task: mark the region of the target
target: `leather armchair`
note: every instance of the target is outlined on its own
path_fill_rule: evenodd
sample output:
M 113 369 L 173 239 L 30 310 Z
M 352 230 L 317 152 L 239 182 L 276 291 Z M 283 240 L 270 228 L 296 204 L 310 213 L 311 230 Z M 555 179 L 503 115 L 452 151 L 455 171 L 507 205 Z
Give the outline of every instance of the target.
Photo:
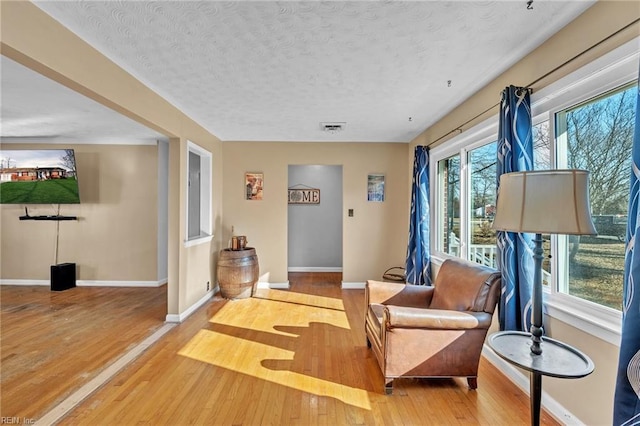
M 493 269 L 456 259 L 448 259 L 441 265 L 433 286 L 420 286 L 367 280 L 365 291 L 365 329 L 368 347 L 373 351 L 384 376 L 384 389 L 386 394 L 392 394 L 393 379 L 401 377 L 466 377 L 470 389 L 477 389 L 477 374 L 481 352 L 501 290 L 500 273 Z

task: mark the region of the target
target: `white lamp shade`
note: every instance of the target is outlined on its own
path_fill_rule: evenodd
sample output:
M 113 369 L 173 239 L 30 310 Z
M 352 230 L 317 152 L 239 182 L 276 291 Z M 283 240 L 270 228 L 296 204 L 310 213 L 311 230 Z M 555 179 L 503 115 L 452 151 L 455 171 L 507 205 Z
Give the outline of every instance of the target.
M 500 183 L 497 204 L 496 215 L 493 224 L 494 229 L 506 231 L 547 234 L 562 234 L 593 235 L 597 233 L 591 218 L 588 188 L 589 174 L 584 170 L 545 170 L 508 173 L 500 176 Z

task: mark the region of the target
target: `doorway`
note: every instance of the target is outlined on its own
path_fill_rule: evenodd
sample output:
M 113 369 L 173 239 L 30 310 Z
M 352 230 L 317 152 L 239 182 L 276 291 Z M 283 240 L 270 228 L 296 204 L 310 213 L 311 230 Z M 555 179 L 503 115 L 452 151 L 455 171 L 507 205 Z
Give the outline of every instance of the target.
M 343 174 L 342 165 L 289 165 L 288 172 L 288 185 L 290 189 L 319 189 L 319 203 L 288 204 L 288 272 L 342 272 L 342 237 L 343 219 L 342 215 L 343 197 Z

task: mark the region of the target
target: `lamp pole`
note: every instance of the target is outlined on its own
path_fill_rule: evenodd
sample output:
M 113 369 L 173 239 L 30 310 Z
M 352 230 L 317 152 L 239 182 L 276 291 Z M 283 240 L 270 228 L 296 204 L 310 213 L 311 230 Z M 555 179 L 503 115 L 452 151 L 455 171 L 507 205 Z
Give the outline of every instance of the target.
M 532 335 L 532 339 L 531 352 L 539 356 L 542 352 L 541 344 L 543 332 L 542 311 L 542 263 L 543 257 L 542 234 L 536 232 L 534 242 L 535 244 L 533 253 L 534 263 L 534 280 L 532 292 L 532 321 L 530 330 Z
M 531 347 L 532 357 L 537 357 L 542 355 L 542 350 L 541 343 L 544 332 L 542 318 L 542 275 L 543 245 L 542 234 L 536 232 L 534 240 L 534 249 L 533 253 L 534 263 L 534 280 L 532 292 L 532 321 L 530 329 L 532 343 Z M 531 418 L 531 425 L 540 425 L 542 381 L 542 374 L 535 370 L 530 372 L 530 396 Z

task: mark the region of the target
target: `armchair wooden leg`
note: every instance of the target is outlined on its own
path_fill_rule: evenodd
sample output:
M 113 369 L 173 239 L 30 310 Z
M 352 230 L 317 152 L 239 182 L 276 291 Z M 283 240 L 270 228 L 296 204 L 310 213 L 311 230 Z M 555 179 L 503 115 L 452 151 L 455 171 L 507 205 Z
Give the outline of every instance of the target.
M 473 390 L 476 389 L 477 389 L 477 377 L 468 377 L 467 379 L 469 388 Z
M 366 342 L 367 348 L 371 349 L 371 343 L 367 335 L 366 340 Z
M 393 390 L 393 379 L 389 379 L 385 378 L 385 380 L 384 391 L 386 395 L 391 395 Z

